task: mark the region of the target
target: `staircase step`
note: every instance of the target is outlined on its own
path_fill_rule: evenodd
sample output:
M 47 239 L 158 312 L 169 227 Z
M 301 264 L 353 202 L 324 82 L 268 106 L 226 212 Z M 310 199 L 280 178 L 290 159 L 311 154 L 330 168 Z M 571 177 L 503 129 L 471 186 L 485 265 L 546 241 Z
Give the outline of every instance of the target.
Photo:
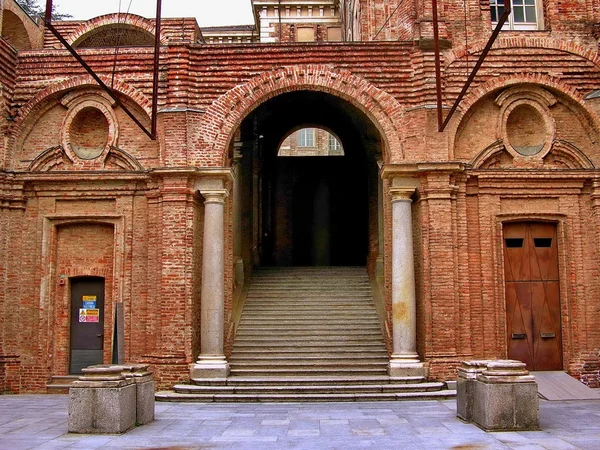
M 61 376 L 52 376 L 50 382 L 46 384 L 46 392 L 59 394 L 60 393 L 68 393 L 68 391 L 72 385 L 73 382 L 79 379 L 80 375 L 63 375 Z
M 174 391 L 158 392 L 155 399 L 162 401 L 245 402 L 363 401 L 450 398 L 455 395 L 455 391 L 444 390 L 444 383 L 425 383 L 423 377 L 388 377 L 387 372 L 389 358 L 382 332 L 380 320 L 373 301 L 370 281 L 364 267 L 265 268 L 255 271 L 252 277 L 230 357 L 230 376 L 222 379 L 194 379 L 193 384 L 175 386 Z
M 387 360 L 388 358 L 387 352 L 383 351 L 370 353 L 360 352 L 348 352 L 348 351 L 333 353 L 335 352 L 300 352 L 296 350 L 292 351 L 285 351 L 281 350 L 277 351 L 269 350 L 270 351 L 255 350 L 249 351 L 244 349 L 243 351 L 237 350 L 230 360 L 237 358 L 243 359 L 254 358 L 258 358 L 268 360 L 290 358 L 330 358 L 335 359 L 339 358 L 350 359 L 358 358 L 363 360 L 366 359 L 378 359 L 382 358 Z
M 287 339 L 301 337 L 334 337 L 342 338 L 359 336 L 363 337 L 372 336 L 381 337 L 381 332 L 378 328 L 374 330 L 370 329 L 345 330 L 341 332 L 335 329 L 331 329 L 331 330 L 307 327 L 305 330 L 295 329 L 288 330 L 282 329 L 247 329 L 239 330 L 237 334 L 238 338 L 254 336 L 267 338 L 275 336 L 279 338 Z
M 444 383 L 434 382 L 428 383 L 405 384 L 401 386 L 389 384 L 353 385 L 339 385 L 335 384 L 325 385 L 274 385 L 258 386 L 240 385 L 212 386 L 200 386 L 191 384 L 179 385 L 174 386 L 173 390 L 178 393 L 201 394 L 285 394 L 307 393 L 312 394 L 337 393 L 391 393 L 398 392 L 399 388 L 403 392 L 427 392 L 439 390 L 444 388 Z
M 424 378 L 419 376 L 411 377 L 391 377 L 387 375 L 362 375 L 358 376 L 350 375 L 345 375 L 341 376 L 281 376 L 277 377 L 271 376 L 255 377 L 257 376 L 231 376 L 227 378 L 208 378 L 194 379 L 193 383 L 200 386 L 213 385 L 218 385 L 223 386 L 227 385 L 238 386 L 246 385 L 253 386 L 269 386 L 273 385 L 282 386 L 309 385 L 349 385 L 382 384 L 399 385 L 420 383 L 424 382 Z
M 329 376 L 352 375 L 374 375 L 372 374 L 386 375 L 386 365 L 379 370 L 369 367 L 363 368 L 357 367 L 323 368 L 312 368 L 308 367 L 294 368 L 276 368 L 268 367 L 253 369 L 250 368 L 246 369 L 243 368 L 239 369 L 231 367 L 230 372 L 232 376 L 307 376 Z
M 379 352 L 374 354 L 366 353 L 347 352 L 341 353 L 331 353 L 325 352 L 321 353 L 311 352 L 282 352 L 265 354 L 265 352 L 255 351 L 253 352 L 236 352 L 230 359 L 230 361 L 238 361 L 260 360 L 265 362 L 269 362 L 281 360 L 292 360 L 296 359 L 301 360 L 348 360 L 352 361 L 359 360 L 365 361 L 370 360 L 383 360 L 388 361 L 388 356 L 386 352 Z
M 192 402 L 304 402 L 340 402 L 363 401 L 384 401 L 417 400 L 433 400 L 454 398 L 457 391 L 445 390 L 430 392 L 412 392 L 390 393 L 353 393 L 295 394 L 183 394 L 170 391 L 157 392 L 156 396 L 156 400 L 161 401 Z

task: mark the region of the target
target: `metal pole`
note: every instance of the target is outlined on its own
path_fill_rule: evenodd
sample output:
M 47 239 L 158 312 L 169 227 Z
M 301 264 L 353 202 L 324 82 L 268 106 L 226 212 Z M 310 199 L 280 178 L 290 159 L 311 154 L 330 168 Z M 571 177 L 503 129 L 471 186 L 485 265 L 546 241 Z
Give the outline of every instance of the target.
M 141 128 L 144 133 L 150 137 L 150 139 L 155 140 L 155 138 L 135 116 L 122 102 L 112 89 L 106 85 L 81 57 L 77 52 L 62 36 L 53 26 L 48 20 L 46 26 L 54 35 L 59 41 L 75 58 L 100 86 L 103 90 L 107 92 L 119 107 L 121 107 L 126 114 Z
M 47 0 L 46 3 L 45 17 L 45 21 L 46 23 L 50 23 L 52 18 L 53 0 Z
M 468 78 L 460 93 L 439 129 L 440 132 L 444 131 L 452 117 L 469 88 L 497 38 L 512 11 L 511 2 L 507 1 L 505 4 L 505 9 L 490 37 L 478 60 Z M 434 12 L 434 30 L 437 28 L 437 16 Z M 438 103 L 438 119 L 441 114 L 442 108 L 440 103 Z M 437 84 L 441 84 L 441 75 L 438 77 Z M 434 31 L 434 36 L 435 42 L 434 47 L 438 46 Z M 436 58 L 439 57 L 439 46 L 437 52 Z M 437 95 L 441 97 L 441 88 Z M 434 4 L 437 0 L 433 0 Z
M 157 123 L 158 101 L 159 64 L 160 52 L 161 15 L 162 0 L 157 0 L 156 14 L 155 37 L 154 62 L 153 75 L 153 87 L 152 106 L 151 129 L 151 138 L 156 140 L 157 134 Z
M 442 99 L 441 84 L 441 66 L 439 44 L 439 34 L 438 11 L 438 7 L 437 0 L 432 0 L 433 20 L 434 42 L 435 61 L 436 83 L 437 110 L 438 130 L 439 132 L 443 131 Z

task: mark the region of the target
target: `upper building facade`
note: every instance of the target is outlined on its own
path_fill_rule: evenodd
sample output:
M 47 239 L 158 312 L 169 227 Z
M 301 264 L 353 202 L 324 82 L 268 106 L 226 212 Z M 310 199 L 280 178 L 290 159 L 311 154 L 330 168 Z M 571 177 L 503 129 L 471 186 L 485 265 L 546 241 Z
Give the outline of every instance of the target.
M 119 103 L 103 91 L 53 35 L 20 13 L 12 0 L 3 0 L 0 46 L 0 129 L 0 392 L 42 392 L 53 377 L 77 373 L 85 364 L 123 359 L 150 363 L 162 388 L 191 378 L 226 374 L 248 280 L 258 267 L 325 264 L 365 266 L 371 279 L 390 361 L 389 371 L 412 370 L 437 380 L 452 379 L 461 359 L 517 358 L 533 369 L 564 370 L 597 387 L 600 352 L 600 100 L 600 60 L 598 56 L 600 9 L 595 1 L 513 0 L 513 13 L 445 130 L 438 132 L 432 2 L 368 0 L 339 1 L 254 1 L 257 29 L 201 30 L 194 19 L 164 19 L 160 39 L 157 140 L 149 138 L 123 110 L 123 105 L 147 128 L 151 122 L 154 19 L 113 13 L 85 21 L 55 22 L 55 27 L 117 96 Z M 503 9 L 500 0 L 439 0 L 442 99 L 444 116 L 455 101 Z M 278 151 L 290 133 L 302 129 L 327 130 L 343 148 L 342 156 L 281 158 Z M 331 213 L 315 232 L 328 238 L 327 254 L 317 261 L 301 250 L 319 244 L 304 232 L 310 228 L 293 205 L 311 205 L 316 192 L 327 192 Z M 295 143 L 309 144 L 307 132 Z

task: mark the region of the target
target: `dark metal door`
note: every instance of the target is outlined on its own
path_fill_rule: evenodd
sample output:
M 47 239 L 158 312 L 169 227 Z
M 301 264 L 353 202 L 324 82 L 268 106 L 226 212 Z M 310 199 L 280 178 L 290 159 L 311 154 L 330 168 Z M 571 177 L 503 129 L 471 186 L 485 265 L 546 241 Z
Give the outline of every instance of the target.
M 556 225 L 549 223 L 511 223 L 504 225 L 504 255 L 508 351 L 508 358 L 526 362 L 528 370 L 562 370 L 562 345 L 560 311 L 558 260 Z
M 70 279 L 71 293 L 70 361 L 70 374 L 81 374 L 81 369 L 94 364 L 101 364 L 103 360 L 104 322 L 104 302 L 105 280 L 100 277 L 79 277 Z

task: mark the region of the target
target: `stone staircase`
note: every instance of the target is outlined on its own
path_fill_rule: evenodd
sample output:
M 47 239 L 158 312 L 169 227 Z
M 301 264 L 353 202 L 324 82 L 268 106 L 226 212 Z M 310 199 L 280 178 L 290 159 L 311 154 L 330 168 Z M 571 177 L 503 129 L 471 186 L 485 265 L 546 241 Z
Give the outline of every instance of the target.
M 65 375 L 61 376 L 52 376 L 50 381 L 46 385 L 46 392 L 50 394 L 64 394 L 68 393 L 71 386 L 73 382 L 79 379 L 80 375 Z
M 428 383 L 421 377 L 388 377 L 387 372 L 388 356 L 374 303 L 369 279 L 364 268 L 344 267 L 314 267 L 310 268 L 265 268 L 254 271 L 230 359 L 231 373 L 227 379 L 195 379 L 194 384 L 174 386 L 174 391 L 157 393 L 157 400 L 174 401 L 262 401 L 267 402 L 288 401 L 349 401 L 396 400 L 421 398 L 432 399 L 453 397 L 456 392 L 447 390 L 444 383 Z

